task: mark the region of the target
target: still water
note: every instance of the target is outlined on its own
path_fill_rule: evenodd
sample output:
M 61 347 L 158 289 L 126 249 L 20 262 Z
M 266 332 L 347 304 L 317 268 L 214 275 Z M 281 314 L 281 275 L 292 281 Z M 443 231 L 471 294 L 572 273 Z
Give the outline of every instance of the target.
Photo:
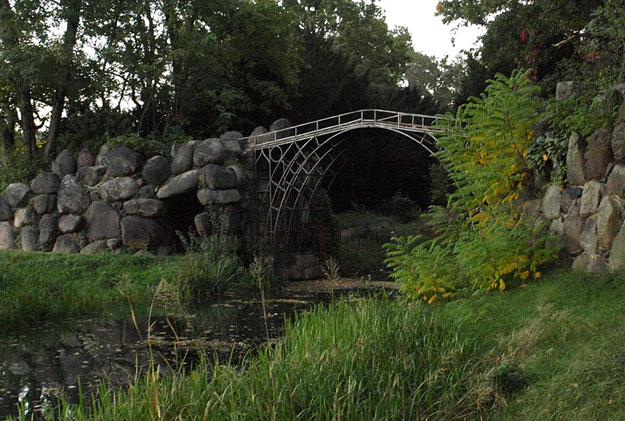
M 321 292 L 278 292 L 266 300 L 265 311 L 257 294 L 242 298 L 230 297 L 195 308 L 187 314 L 177 314 L 173 316 L 132 317 L 129 310 L 127 318 L 103 320 L 70 320 L 53 325 L 36 327 L 15 336 L 3 338 L 0 345 L 0 420 L 17 413 L 18 404 L 25 406 L 28 413 L 39 417 L 46 412 L 54 411 L 60 397 L 64 396 L 70 403 L 77 403 L 81 396 L 86 399 L 97 390 L 97 385 L 103 381 L 116 386 L 128 385 L 138 372 L 145 371 L 153 362 L 163 372 L 193 365 L 201 354 L 224 361 L 239 363 L 243 356 L 267 341 L 271 342 L 282 334 L 285 320 L 319 303 L 330 301 L 330 294 Z

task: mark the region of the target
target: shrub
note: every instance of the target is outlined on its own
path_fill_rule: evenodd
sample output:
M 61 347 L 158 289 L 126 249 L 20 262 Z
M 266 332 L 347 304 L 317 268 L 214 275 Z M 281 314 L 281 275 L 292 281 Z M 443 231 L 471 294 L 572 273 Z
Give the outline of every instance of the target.
M 34 156 L 28 157 L 20 150 L 6 152 L 6 157 L 0 165 L 0 192 L 4 192 L 7 186 L 12 183 L 25 183 L 30 184 L 30 181 L 43 169 L 48 167 L 49 163 L 42 155 L 35 154 Z
M 527 157 L 532 131 L 537 118 L 537 87 L 530 85 L 527 72 L 514 72 L 510 78 L 499 74 L 489 84 L 481 98 L 472 98 L 470 102 L 459 109 L 455 119 L 449 117 L 441 123 L 444 130 L 438 141 L 440 149 L 437 155 L 454 181 L 457 188 L 450 196 L 448 209 L 433 205 L 425 215 L 436 236 L 417 245 L 418 236 L 395 237 L 385 247 L 387 254 L 386 264 L 393 270 L 392 277 L 402 282 L 404 291 L 413 297 L 421 297 L 431 302 L 439 297 L 447 297 L 460 288 L 505 289 L 510 278 L 526 279 L 532 276 L 539 277 L 538 266 L 556 258 L 556 251 L 545 248 L 547 237 L 533 232 L 533 222 L 519 213 L 516 203 L 529 172 Z

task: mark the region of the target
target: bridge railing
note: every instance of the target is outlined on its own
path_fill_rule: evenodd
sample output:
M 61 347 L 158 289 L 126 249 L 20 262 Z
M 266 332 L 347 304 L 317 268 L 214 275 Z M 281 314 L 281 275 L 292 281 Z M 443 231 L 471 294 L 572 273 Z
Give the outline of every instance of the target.
M 421 114 L 401 113 L 379 109 L 365 109 L 346 113 L 297 125 L 271 132 L 265 134 L 247 138 L 252 140 L 253 145 L 260 144 L 287 138 L 293 138 L 304 137 L 312 134 L 334 129 L 342 129 L 367 123 L 374 125 L 378 124 L 385 127 L 396 127 L 400 129 L 418 129 L 433 132 L 439 131 L 433 127 L 435 121 L 440 118 Z

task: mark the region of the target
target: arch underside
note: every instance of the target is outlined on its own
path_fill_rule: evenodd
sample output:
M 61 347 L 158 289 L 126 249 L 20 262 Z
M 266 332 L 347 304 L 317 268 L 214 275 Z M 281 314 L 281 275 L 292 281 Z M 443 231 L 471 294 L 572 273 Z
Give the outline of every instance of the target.
M 343 134 L 359 129 L 350 127 L 331 134 L 311 137 L 292 142 L 258 148 L 254 149 L 257 181 L 256 196 L 257 226 L 255 230 L 261 237 L 260 241 L 269 246 L 272 252 L 277 254 L 309 250 L 311 243 L 315 241 L 314 234 L 310 229 L 311 214 L 316 211 L 313 199 L 321 187 L 328 190 L 347 161 L 345 154 L 348 153 L 350 145 Z M 382 129 L 397 133 L 411 140 L 433 155 L 436 150 L 434 136 L 428 132 L 383 127 Z

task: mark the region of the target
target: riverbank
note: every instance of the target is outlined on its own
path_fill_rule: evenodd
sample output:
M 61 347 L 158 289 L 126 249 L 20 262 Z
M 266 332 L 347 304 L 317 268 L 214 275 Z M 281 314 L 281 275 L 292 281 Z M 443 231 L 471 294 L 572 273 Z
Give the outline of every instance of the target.
M 428 306 L 396 300 L 361 299 L 351 303 L 337 302 L 327 309 L 319 308 L 300 317 L 275 347 L 266 348 L 243 369 L 205 363 L 192 371 L 164 378 L 153 372 L 143 376 L 127 391 L 102 388 L 95 408 L 73 408 L 72 413 L 77 419 L 172 419 L 179 416 L 189 419 L 364 419 L 420 419 L 622 419 L 625 415 L 625 381 L 622 377 L 625 325 L 620 315 L 625 313 L 625 286 L 621 275 L 591 277 L 560 269 L 549 272 L 539 281 L 505 293 L 483 293 L 452 302 Z

